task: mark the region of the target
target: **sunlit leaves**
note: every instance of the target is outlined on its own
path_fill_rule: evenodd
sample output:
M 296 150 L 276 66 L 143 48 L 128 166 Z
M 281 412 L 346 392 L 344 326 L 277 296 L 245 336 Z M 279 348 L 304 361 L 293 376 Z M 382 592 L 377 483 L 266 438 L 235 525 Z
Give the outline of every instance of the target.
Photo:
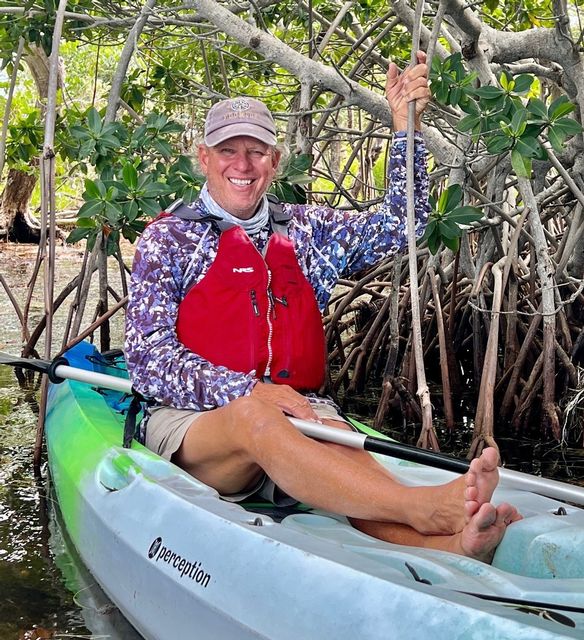
M 76 230 L 67 238 L 71 242 L 86 238 L 91 246 L 100 231 L 104 231 L 108 238 L 108 251 L 113 251 L 121 235 L 133 242 L 145 225 L 145 220 L 157 215 L 173 198 L 193 195 L 194 176 L 182 160 L 180 170 L 173 170 L 172 158 L 176 153 L 175 149 L 183 127 L 163 114 L 151 112 L 143 123 L 132 129 L 120 123 L 105 124 L 96 108 L 90 108 L 80 123 L 70 126 L 69 156 L 75 157 L 71 149 L 76 149 L 77 160 L 86 160 L 98 171 L 99 179 L 85 179 L 84 203 L 78 211 L 78 223 L 80 230 Z
M 545 160 L 548 155 L 541 143 L 541 138 L 548 140 L 556 152 L 561 152 L 565 141 L 570 137 L 582 131 L 581 124 L 567 115 L 575 108 L 564 95 L 548 104 L 531 94 L 536 78 L 529 74 L 513 75 L 505 68 L 498 77 L 498 84 L 478 87 L 463 81 L 465 71 L 460 54 L 455 54 L 444 60 L 432 64 L 432 85 L 438 100 L 451 106 L 458 106 L 465 114 L 458 123 L 457 128 L 460 132 L 470 134 L 476 144 L 483 145 L 489 155 L 502 155 L 511 152 L 511 164 L 516 174 L 521 177 L 530 177 L 533 159 Z
M 459 105 L 463 108 L 469 101 L 469 92 L 477 76 L 475 73 L 467 73 L 462 61 L 462 57 L 460 53 L 456 53 L 442 61 L 437 55 L 433 59 L 430 77 L 431 81 L 431 89 L 437 100 L 445 104 L 452 105 Z
M 443 189 L 437 201 L 434 197 L 431 197 L 432 212 L 422 240 L 427 242 L 430 252 L 435 255 L 443 244 L 456 253 L 460 245 L 460 239 L 465 231 L 463 227 L 481 219 L 482 215 L 479 209 L 471 206 L 460 206 L 463 194 L 461 185 L 455 184 Z
M 44 137 L 44 131 L 40 117 L 40 113 L 36 108 L 8 127 L 8 136 L 6 149 L 7 159 L 10 165 L 26 172 L 30 172 L 36 163 L 32 160 L 38 158 L 41 151 Z

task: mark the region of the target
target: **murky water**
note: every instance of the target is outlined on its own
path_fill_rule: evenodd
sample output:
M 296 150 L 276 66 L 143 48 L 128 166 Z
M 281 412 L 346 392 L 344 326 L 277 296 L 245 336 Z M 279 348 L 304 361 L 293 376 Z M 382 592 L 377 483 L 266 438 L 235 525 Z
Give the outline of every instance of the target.
M 58 521 L 58 510 L 51 493 L 45 465 L 41 479 L 35 479 L 32 464 L 38 410 L 36 389 L 23 390 L 18 384 L 12 367 L 0 366 L 0 640 L 28 640 L 72 638 L 108 638 L 112 640 L 133 640 L 139 637 L 122 617 L 87 572 L 63 533 Z M 7 245 L 0 248 L 1 271 L 22 304 L 36 250 L 32 247 Z M 21 347 L 20 327 L 14 311 L 4 291 L 0 289 L 0 349 L 18 355 Z M 59 248 L 57 293 L 64 284 L 77 274 L 82 254 L 77 248 Z M 55 343 L 59 347 L 68 304 L 64 304 L 55 321 Z M 32 327 L 42 314 L 41 288 L 31 307 Z M 118 345 L 121 338 L 120 321 L 113 321 L 113 332 Z M 37 348 L 42 353 L 42 341 Z

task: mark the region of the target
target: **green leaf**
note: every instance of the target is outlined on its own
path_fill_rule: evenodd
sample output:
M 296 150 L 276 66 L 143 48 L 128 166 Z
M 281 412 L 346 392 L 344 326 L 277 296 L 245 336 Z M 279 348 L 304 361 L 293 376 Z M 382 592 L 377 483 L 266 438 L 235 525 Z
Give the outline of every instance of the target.
M 69 128 L 69 132 L 72 137 L 78 140 L 83 140 L 92 139 L 86 128 L 78 125 L 75 125 Z
M 453 209 L 458 206 L 462 198 L 462 188 L 460 184 L 453 184 L 443 191 L 438 202 L 438 211 L 443 214 L 450 212 Z
M 176 162 L 171 168 L 171 172 L 175 172 L 192 179 L 196 175 L 194 171 L 191 159 L 186 156 L 181 155 Z
M 448 214 L 448 220 L 459 225 L 468 225 L 474 222 L 476 222 L 482 219 L 483 214 L 479 208 L 467 205 L 465 206 L 456 208 Z
M 161 210 L 161 208 L 157 201 L 152 199 L 141 198 L 137 200 L 137 204 L 143 212 L 150 216 L 155 216 L 159 214 Z
M 115 189 L 117 196 L 121 195 L 126 196 L 130 193 L 130 189 L 122 182 L 114 180 L 103 180 L 106 187 Z
M 139 208 L 137 203 L 134 199 L 123 206 L 123 212 L 128 221 L 130 222 L 134 221 L 139 214 Z
M 481 87 L 473 90 L 473 93 L 481 98 L 492 100 L 501 98 L 504 96 L 504 92 L 500 88 L 493 86 L 489 85 L 487 86 Z
M 82 144 L 79 149 L 79 158 L 85 158 L 91 155 L 95 148 L 95 140 L 89 139 Z
M 562 117 L 554 122 L 551 126 L 555 129 L 559 129 L 567 137 L 580 133 L 583 130 L 581 125 L 575 120 L 571 118 L 567 117 Z
M 515 84 L 513 90 L 516 93 L 524 93 L 528 91 L 531 87 L 535 79 L 533 75 L 529 74 L 520 74 L 514 78 Z
M 534 158 L 539 156 L 541 152 L 541 146 L 537 139 L 526 137 L 522 137 L 516 141 L 514 148 L 516 150 L 523 155 L 530 158 Z
M 428 247 L 433 256 L 436 254 L 440 248 L 442 242 L 440 234 L 437 227 L 434 232 L 430 235 L 429 235 L 427 239 Z
M 298 154 L 291 157 L 284 172 L 286 175 L 306 173 L 310 169 L 312 161 L 312 154 Z
M 94 232 L 88 237 L 87 242 L 87 250 L 92 251 L 95 245 L 95 244 L 97 237 L 97 232 Z
M 103 211 L 104 205 L 103 200 L 91 200 L 84 203 L 81 207 L 78 212 L 78 218 L 82 218 L 86 217 L 88 218 L 93 217 L 99 214 Z
M 272 185 L 270 192 L 274 193 L 278 199 L 282 202 L 294 203 L 296 200 L 296 196 L 293 189 L 291 185 L 285 182 L 279 181 L 275 181 Z
M 102 127 L 102 123 L 101 118 L 97 110 L 92 106 L 87 113 L 87 121 L 90 129 L 96 134 L 100 132 Z
M 314 182 L 314 178 L 310 175 L 303 175 L 295 174 L 290 176 L 287 176 L 287 180 L 290 184 L 295 185 L 303 185 L 310 184 Z
M 548 138 L 554 150 L 558 153 L 562 152 L 564 142 L 566 137 L 562 131 L 557 129 L 554 127 L 550 127 L 547 132 Z
M 459 121 L 457 128 L 460 132 L 465 132 L 470 130 L 480 124 L 481 120 L 481 116 L 479 115 L 472 114 L 466 116 Z
M 442 240 L 445 246 L 455 253 L 457 253 L 459 249 L 460 245 L 460 238 L 458 237 L 452 238 L 442 237 Z
M 459 87 L 454 86 L 451 91 L 448 99 L 448 103 L 452 106 L 454 106 L 458 105 L 463 95 L 462 91 L 463 90 Z
M 119 221 L 122 216 L 122 210 L 121 206 L 117 203 L 113 202 L 105 202 L 105 215 L 107 219 L 111 224 L 115 224 Z
M 152 146 L 165 158 L 169 158 L 173 155 L 173 150 L 170 144 L 166 141 L 159 139 L 154 139 L 152 142 Z
M 462 234 L 462 229 L 455 223 L 447 219 L 443 219 L 438 222 L 438 229 L 440 234 L 442 238 L 451 238 L 449 239 L 460 237 Z
M 125 185 L 131 190 L 136 190 L 138 183 L 138 174 L 135 167 L 129 162 L 124 164 L 122 172 L 122 177 Z
M 88 237 L 91 232 L 91 228 L 74 228 L 69 234 L 66 239 L 66 242 L 70 244 L 76 243 Z
M 437 85 L 435 89 L 433 87 L 433 92 L 438 102 L 442 104 L 447 104 L 448 100 L 449 92 L 449 87 L 446 83 L 441 83 Z
M 469 98 L 460 104 L 461 107 L 464 112 L 470 115 L 474 115 L 478 116 L 482 115 L 480 109 L 475 100 Z
M 424 234 L 423 239 L 426 239 L 434 233 L 436 232 L 438 223 L 438 220 L 431 218 L 426 227 Z
M 105 194 L 105 185 L 100 181 L 94 181 L 88 178 L 84 181 L 85 188 L 85 192 L 83 195 L 84 199 L 88 200 L 91 199 L 101 199 Z
M 531 172 L 532 160 L 522 155 L 517 149 L 513 149 L 511 153 L 511 163 L 513 168 L 515 172 L 518 177 L 530 178 Z
M 138 234 L 135 230 L 128 226 L 124 226 L 122 229 L 122 233 L 123 237 L 133 244 L 136 240 L 138 236 Z
M 177 196 L 182 197 L 183 201 L 189 203 L 194 202 L 198 197 L 200 190 L 199 188 L 192 186 L 187 186 L 181 193 L 177 193 Z
M 111 256 L 115 254 L 118 248 L 119 244 L 119 231 L 115 230 L 108 234 L 106 241 L 106 255 Z
M 520 136 L 524 132 L 526 125 L 528 114 L 527 110 L 523 108 L 516 110 L 512 117 L 511 124 L 510 123 L 511 129 L 516 136 Z
M 494 155 L 498 155 L 508 150 L 512 145 L 512 139 L 507 136 L 503 135 L 496 135 L 489 138 L 486 142 L 487 150 L 490 154 Z
M 165 194 L 171 193 L 172 189 L 167 185 L 162 183 L 156 182 L 145 184 L 142 190 L 142 196 L 146 198 L 153 198 Z
M 97 143 L 98 145 L 102 146 L 105 150 L 110 149 L 116 149 L 120 147 L 121 143 L 117 137 L 109 135 L 103 135 L 98 138 Z
M 83 218 L 78 218 L 76 222 L 77 227 L 83 228 L 87 228 L 92 229 L 96 227 L 96 222 L 94 218 L 92 217 L 81 217 Z
M 572 102 L 569 101 L 567 97 L 564 95 L 553 101 L 548 110 L 550 120 L 554 120 L 563 116 L 569 113 L 574 110 L 575 106 Z

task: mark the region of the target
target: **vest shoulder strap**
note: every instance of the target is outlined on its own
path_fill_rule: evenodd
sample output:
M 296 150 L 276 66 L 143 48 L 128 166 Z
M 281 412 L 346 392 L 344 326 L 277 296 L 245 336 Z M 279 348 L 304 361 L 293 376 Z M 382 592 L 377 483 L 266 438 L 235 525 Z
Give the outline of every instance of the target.
M 205 222 L 209 222 L 220 232 L 229 229 L 232 225 L 226 222 L 221 218 L 211 213 L 208 213 L 198 206 L 198 200 L 187 205 L 181 198 L 170 205 L 166 210 L 167 213 L 175 216 L 183 220 Z
M 283 205 L 274 194 L 268 193 L 267 197 L 269 205 L 269 213 L 271 226 L 273 231 L 285 236 L 288 237 L 288 224 L 292 217 L 290 213 L 284 209 Z
M 231 223 L 225 221 L 219 216 L 204 211 L 198 205 L 198 200 L 187 205 L 181 198 L 166 208 L 165 212 L 184 220 L 190 220 L 210 223 L 221 232 L 227 230 L 233 226 Z M 288 237 L 288 224 L 291 218 L 291 214 L 284 209 L 283 205 L 274 194 L 267 194 L 269 206 L 269 216 L 271 225 L 273 231 Z

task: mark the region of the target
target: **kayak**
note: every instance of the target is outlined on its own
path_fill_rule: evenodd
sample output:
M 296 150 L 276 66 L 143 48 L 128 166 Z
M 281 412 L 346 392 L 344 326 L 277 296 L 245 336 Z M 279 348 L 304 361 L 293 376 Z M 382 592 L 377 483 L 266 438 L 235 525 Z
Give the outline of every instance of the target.
M 130 400 L 126 394 L 79 381 L 68 380 L 50 385 L 46 416 L 46 434 L 50 475 L 66 530 L 88 571 L 133 627 L 147 640 L 269 638 L 273 640 L 427 638 L 451 640 L 474 638 L 552 639 L 584 638 L 584 509 L 500 484 L 493 501 L 516 504 L 525 518 L 509 527 L 490 565 L 450 553 L 395 545 L 374 539 L 352 528 L 345 517 L 299 505 L 287 509 L 259 503 L 234 504 L 221 500 L 216 491 L 134 441 L 130 449 L 122 447 L 124 423 Z M 122 356 L 102 356 L 90 344 L 81 343 L 65 354 L 70 366 L 127 379 Z M 454 473 L 386 456 L 377 458 L 404 484 L 437 484 L 453 479 Z

